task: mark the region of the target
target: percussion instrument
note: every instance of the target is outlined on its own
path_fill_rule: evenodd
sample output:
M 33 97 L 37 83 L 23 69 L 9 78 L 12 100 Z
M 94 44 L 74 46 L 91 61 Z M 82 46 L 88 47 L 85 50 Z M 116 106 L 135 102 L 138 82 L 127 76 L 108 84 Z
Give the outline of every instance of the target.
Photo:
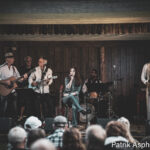
M 88 103 L 87 106 L 86 106 L 86 104 L 81 104 L 81 107 L 84 108 L 86 110 L 87 109 L 91 111 L 91 113 L 90 114 L 87 114 L 87 119 L 88 119 L 88 121 L 91 121 L 95 117 L 95 109 L 93 105 Z M 86 122 L 86 115 L 84 115 L 82 113 L 80 113 L 80 117 L 79 117 L 80 122 L 85 123 Z M 86 107 L 87 107 L 87 108 Z
M 89 97 L 91 99 L 97 99 L 98 97 L 98 93 L 96 92 L 90 92 Z

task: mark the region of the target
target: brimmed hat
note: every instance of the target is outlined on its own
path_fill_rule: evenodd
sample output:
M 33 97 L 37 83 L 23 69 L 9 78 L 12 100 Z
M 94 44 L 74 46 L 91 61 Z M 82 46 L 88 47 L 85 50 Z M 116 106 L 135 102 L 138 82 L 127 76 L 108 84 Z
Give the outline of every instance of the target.
M 13 58 L 14 56 L 12 52 L 9 52 L 5 53 L 5 58 Z
M 41 127 L 42 123 L 37 117 L 32 116 L 28 118 L 27 119 L 25 122 L 24 127 L 26 129 L 32 130 L 30 129 L 35 129 Z

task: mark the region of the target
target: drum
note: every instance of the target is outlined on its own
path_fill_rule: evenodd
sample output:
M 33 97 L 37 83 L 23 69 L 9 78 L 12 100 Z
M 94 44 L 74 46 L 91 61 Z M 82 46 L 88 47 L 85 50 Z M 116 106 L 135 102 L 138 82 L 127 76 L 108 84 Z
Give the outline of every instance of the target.
M 92 112 L 89 114 L 87 114 L 87 118 L 89 122 L 90 121 L 95 117 L 95 109 L 93 105 L 88 103 L 87 106 L 87 107 L 86 109 L 86 104 L 81 104 L 81 108 L 82 106 L 85 110 L 88 109 Z M 80 119 L 79 117 L 80 122 L 85 123 L 86 121 L 86 115 L 83 115 L 81 112 L 80 115 Z
M 92 99 L 97 99 L 98 97 L 98 96 L 97 92 L 92 92 L 89 94 L 89 98 Z

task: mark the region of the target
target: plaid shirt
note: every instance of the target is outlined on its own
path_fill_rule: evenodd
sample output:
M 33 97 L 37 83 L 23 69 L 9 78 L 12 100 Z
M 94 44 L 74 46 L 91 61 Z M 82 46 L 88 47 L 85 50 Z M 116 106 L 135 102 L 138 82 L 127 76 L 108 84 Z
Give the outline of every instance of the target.
M 55 143 L 53 144 L 57 147 L 62 147 L 62 141 L 64 130 L 65 129 L 58 128 L 60 129 L 56 129 L 54 133 L 46 138 L 48 139 L 53 143 Z

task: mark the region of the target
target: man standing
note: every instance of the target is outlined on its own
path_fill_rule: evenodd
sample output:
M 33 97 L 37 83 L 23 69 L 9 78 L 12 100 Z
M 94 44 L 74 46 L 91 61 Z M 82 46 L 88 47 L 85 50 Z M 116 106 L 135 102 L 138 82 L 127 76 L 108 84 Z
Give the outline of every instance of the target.
M 32 97 L 33 99 L 33 95 L 31 93 L 27 94 L 28 93 L 24 94 L 24 92 L 20 92 L 19 96 L 20 106 L 21 106 L 20 115 L 18 119 L 18 121 L 21 121 L 23 118 L 24 111 L 26 107 L 30 105 L 32 103 L 29 103 L 29 101 L 31 102 Z M 22 75 L 32 70 L 33 69 L 32 62 L 32 57 L 28 56 L 27 55 L 24 59 L 25 64 L 19 68 L 19 71 L 21 75 Z M 23 82 L 19 84 L 19 87 L 24 89 L 25 91 L 27 87 L 28 88 L 29 84 L 28 86 L 28 79 L 24 80 Z M 30 77 L 30 74 L 29 75 Z
M 150 63 L 146 63 L 143 67 L 141 77 L 141 81 L 147 86 L 146 91 L 146 98 L 147 112 L 147 120 L 150 120 Z
M 14 61 L 15 61 L 14 56 L 12 52 L 9 52 L 5 54 L 5 62 L 4 64 L 0 66 L 0 80 L 5 80 L 6 84 L 9 86 L 13 83 L 9 80 L 6 80 L 11 77 L 19 78 L 20 76 L 20 75 L 16 67 L 14 65 L 13 67 Z M 11 107 L 8 109 L 12 109 L 10 114 L 8 116 L 15 118 L 17 117 L 17 98 L 15 90 L 12 90 L 10 94 L 6 96 L 1 96 L 1 100 L 0 111 L 1 116 L 5 117 L 6 115 L 6 111 L 8 110 L 7 105 L 8 107 L 8 103 Z M 27 74 L 26 74 L 19 80 L 22 81 L 25 79 L 23 78 L 27 78 Z
M 52 79 L 52 70 L 46 66 L 47 60 L 46 60 L 42 57 L 40 58 L 39 59 L 38 64 L 39 66 L 34 69 L 36 69 L 35 72 L 31 73 L 30 77 L 29 78 L 29 84 L 34 90 L 36 94 L 36 100 L 35 104 L 37 116 L 40 117 L 46 117 L 47 114 L 47 117 L 53 117 L 53 100 L 49 93 L 50 92 L 49 87 L 49 85 L 51 85 L 53 80 Z M 39 111 L 40 109 L 40 113 Z

